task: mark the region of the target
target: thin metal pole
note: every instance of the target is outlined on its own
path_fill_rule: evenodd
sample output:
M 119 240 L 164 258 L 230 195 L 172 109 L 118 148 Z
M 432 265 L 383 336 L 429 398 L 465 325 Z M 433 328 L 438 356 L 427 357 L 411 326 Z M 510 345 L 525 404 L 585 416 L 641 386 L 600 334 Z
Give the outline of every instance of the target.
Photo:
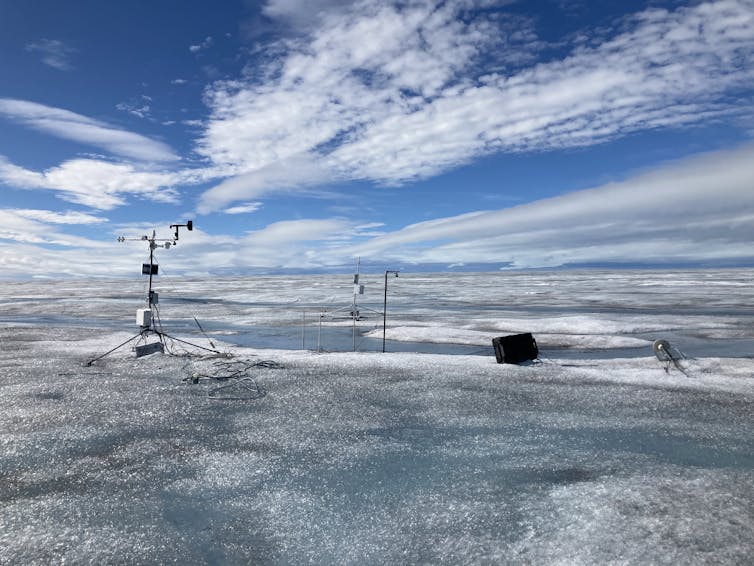
M 319 319 L 318 335 L 317 346 L 317 351 L 321 353 L 321 338 L 322 324 L 323 312 L 321 309 Z
M 306 312 L 305 308 L 302 312 L 302 326 L 301 345 L 301 349 L 304 350 L 305 348 L 305 332 L 306 316 Z
M 382 352 L 384 353 L 386 349 L 386 320 L 387 298 L 387 279 L 388 271 L 385 271 L 384 280 L 384 292 L 383 315 L 383 331 Z
M 351 310 L 352 320 L 352 343 L 353 351 L 356 352 L 356 322 L 358 315 L 357 294 L 359 293 L 360 279 L 360 256 L 357 259 L 356 273 L 354 277 L 354 286 L 352 298 L 352 306 Z
M 152 305 L 152 291 L 153 269 L 153 259 L 154 241 L 150 241 L 150 265 L 149 282 L 149 286 L 147 298 L 147 305 L 150 309 Z
M 387 283 L 388 273 L 393 273 L 397 278 L 399 271 L 395 270 L 385 270 L 384 291 L 383 316 L 383 341 L 382 352 L 384 353 L 386 350 L 385 346 L 386 338 L 386 323 L 387 301 Z

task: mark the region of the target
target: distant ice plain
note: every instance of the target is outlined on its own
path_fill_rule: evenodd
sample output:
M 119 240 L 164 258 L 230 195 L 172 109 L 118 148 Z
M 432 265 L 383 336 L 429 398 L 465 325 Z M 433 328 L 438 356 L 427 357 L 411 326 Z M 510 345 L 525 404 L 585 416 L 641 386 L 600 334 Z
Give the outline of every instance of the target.
M 357 353 L 351 352 L 352 323 L 340 309 L 350 310 L 351 276 L 157 279 L 162 319 L 166 331 L 208 346 L 191 317 L 196 316 L 211 338 L 239 358 L 275 360 L 283 369 L 259 368 L 255 377 L 267 395 L 252 401 L 208 399 L 215 383 L 182 381 L 212 361 L 157 355 L 135 360 L 127 347 L 87 368 L 83 363 L 135 334 L 134 312 L 143 305 L 144 281 L 12 281 L 0 290 L 0 392 L 4 408 L 0 421 L 0 563 L 309 563 L 575 563 L 742 564 L 754 554 L 754 273 L 750 270 L 694 270 L 686 271 L 604 271 L 426 275 L 405 273 L 388 281 L 388 354 L 381 355 L 383 274 L 361 275 L 368 294 L 358 299 L 367 317 L 358 323 Z M 489 343 L 492 336 L 533 331 L 543 352 L 543 363 L 526 366 L 496 365 Z M 654 338 L 668 338 L 689 355 L 688 376 L 672 369 L 667 374 L 650 350 Z M 431 342 L 470 345 L 472 355 L 398 353 L 399 343 Z M 274 329 L 264 335 L 247 327 Z

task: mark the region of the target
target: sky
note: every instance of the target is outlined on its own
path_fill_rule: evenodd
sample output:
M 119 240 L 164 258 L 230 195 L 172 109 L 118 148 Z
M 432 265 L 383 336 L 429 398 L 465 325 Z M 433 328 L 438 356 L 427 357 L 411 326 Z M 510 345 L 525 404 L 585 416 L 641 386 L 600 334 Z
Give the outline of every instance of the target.
M 116 238 L 172 237 L 171 225 L 193 220 L 194 231 L 182 231 L 177 246 L 156 251 L 163 272 L 197 275 L 351 271 L 358 257 L 364 270 L 394 269 L 428 271 L 644 266 L 753 266 L 754 255 L 754 0 L 687 1 L 505 0 L 390 1 L 300 0 L 133 1 L 126 3 L 83 0 L 0 0 L 0 277 L 135 276 L 149 250 L 144 242 Z

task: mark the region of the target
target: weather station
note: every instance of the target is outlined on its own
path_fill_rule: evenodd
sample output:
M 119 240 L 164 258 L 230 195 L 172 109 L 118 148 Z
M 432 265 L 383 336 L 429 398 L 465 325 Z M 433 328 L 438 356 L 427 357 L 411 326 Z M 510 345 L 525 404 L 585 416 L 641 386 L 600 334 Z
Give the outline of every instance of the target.
M 137 241 L 147 242 L 149 250 L 149 262 L 142 264 L 142 275 L 148 275 L 148 288 L 146 298 L 146 307 L 137 309 L 136 314 L 136 323 L 139 327 L 139 332 L 124 342 L 101 355 L 88 361 L 86 365 L 89 366 L 132 342 L 136 341 L 133 350 L 137 358 L 156 353 L 164 353 L 169 341 L 185 344 L 200 349 L 219 354 L 217 350 L 198 345 L 172 336 L 163 330 L 159 310 L 159 295 L 153 288 L 153 278 L 159 274 L 159 265 L 155 260 L 155 250 L 159 248 L 167 250 L 177 245 L 179 238 L 179 228 L 185 228 L 189 231 L 193 231 L 193 221 L 189 220 L 184 224 L 173 224 L 169 227 L 174 230 L 173 236 L 169 238 L 157 238 L 155 229 L 151 236 L 145 235 L 138 238 L 127 238 L 123 236 L 118 237 L 118 242 Z M 157 341 L 150 341 L 151 336 L 156 336 Z
M 360 267 L 361 261 L 359 256 L 356 261 L 356 267 L 353 276 L 353 290 L 351 304 L 346 307 L 340 308 L 335 311 L 336 316 L 341 313 L 346 313 L 346 318 L 351 320 L 352 347 L 353 351 L 357 351 L 357 339 L 358 333 L 357 322 L 369 319 L 368 314 L 383 314 L 368 307 L 360 306 L 359 299 L 365 296 L 365 291 L 366 287 L 361 281 L 361 276 Z

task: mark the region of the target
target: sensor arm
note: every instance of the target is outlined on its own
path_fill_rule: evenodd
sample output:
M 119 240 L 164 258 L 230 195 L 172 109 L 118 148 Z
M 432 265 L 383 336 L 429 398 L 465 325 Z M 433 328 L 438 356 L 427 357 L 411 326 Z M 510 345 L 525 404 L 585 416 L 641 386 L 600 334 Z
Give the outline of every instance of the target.
M 193 221 L 189 220 L 186 224 L 174 224 L 169 227 L 175 229 L 173 238 L 158 239 L 154 230 L 151 236 L 145 235 L 138 238 L 128 238 L 124 236 L 119 236 L 117 239 L 118 242 L 134 241 L 148 241 L 152 249 L 159 247 L 164 247 L 167 249 L 172 245 L 176 245 L 179 238 L 179 228 L 184 227 L 191 231 L 193 230 Z M 157 244 L 157 242 L 164 242 L 164 245 Z
M 173 244 L 176 244 L 179 238 L 179 227 L 186 227 L 188 231 L 193 231 L 193 221 L 189 220 L 186 224 L 178 224 L 170 225 L 170 228 L 174 228 L 175 230 L 173 241 Z

